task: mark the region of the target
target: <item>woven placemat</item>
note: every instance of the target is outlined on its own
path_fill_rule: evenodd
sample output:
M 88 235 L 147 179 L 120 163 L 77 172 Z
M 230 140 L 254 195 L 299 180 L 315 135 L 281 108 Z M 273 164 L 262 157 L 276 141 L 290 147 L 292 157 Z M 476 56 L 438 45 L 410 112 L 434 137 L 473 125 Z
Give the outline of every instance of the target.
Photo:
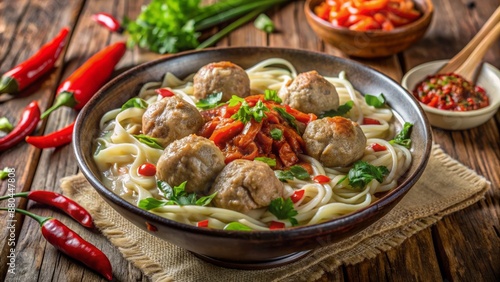
M 464 208 L 482 199 L 490 184 L 487 180 L 445 154 L 438 146 L 434 145 L 427 167 L 419 180 L 395 208 L 384 217 L 366 229 L 352 237 L 332 245 L 315 250 L 302 259 L 288 265 L 266 270 L 238 270 L 219 267 L 201 260 L 185 250 L 162 240 L 140 229 L 125 219 L 101 199 L 82 174 L 62 178 L 61 186 L 63 193 L 77 201 L 93 215 L 95 224 L 106 237 L 118 248 L 125 258 L 131 262 L 153 281 L 276 281 L 307 281 L 319 279 L 325 272 L 334 272 L 343 264 L 354 264 L 373 257 L 399 245 L 407 238 L 435 223 L 446 215 Z

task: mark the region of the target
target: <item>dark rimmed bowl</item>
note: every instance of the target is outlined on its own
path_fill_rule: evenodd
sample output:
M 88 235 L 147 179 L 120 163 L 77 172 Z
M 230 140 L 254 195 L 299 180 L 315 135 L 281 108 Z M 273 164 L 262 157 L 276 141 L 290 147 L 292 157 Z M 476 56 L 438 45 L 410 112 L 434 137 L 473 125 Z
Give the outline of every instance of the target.
M 277 266 L 299 258 L 310 250 L 337 242 L 366 228 L 391 210 L 416 182 L 425 168 L 431 149 L 431 138 L 430 127 L 425 115 L 416 99 L 396 82 L 377 71 L 353 61 L 315 52 L 293 49 L 257 47 L 236 47 L 187 52 L 174 55 L 140 65 L 120 75 L 104 86 L 84 108 L 77 118 L 73 138 L 73 146 L 79 166 L 87 179 L 104 200 L 125 218 L 144 230 L 167 241 L 186 249 L 211 262 L 228 267 L 255 269 Z M 401 178 L 398 186 L 370 206 L 351 214 L 324 223 L 285 230 L 248 232 L 215 230 L 186 225 L 159 216 L 141 209 L 126 201 L 104 186 L 93 158 L 93 140 L 99 135 L 99 120 L 105 112 L 119 107 L 130 98 L 136 95 L 141 86 L 146 82 L 160 81 L 165 73 L 169 71 L 182 78 L 194 72 L 207 63 L 219 61 L 231 61 L 245 68 L 249 67 L 260 61 L 272 57 L 279 57 L 290 61 L 299 72 L 315 70 L 324 75 L 337 76 L 340 71 L 345 71 L 348 78 L 357 89 L 364 93 L 384 93 L 389 105 L 395 110 L 402 120 L 413 123 L 412 140 L 412 150 L 413 160 L 408 172 Z M 149 231 L 146 224 L 154 225 L 158 231 Z

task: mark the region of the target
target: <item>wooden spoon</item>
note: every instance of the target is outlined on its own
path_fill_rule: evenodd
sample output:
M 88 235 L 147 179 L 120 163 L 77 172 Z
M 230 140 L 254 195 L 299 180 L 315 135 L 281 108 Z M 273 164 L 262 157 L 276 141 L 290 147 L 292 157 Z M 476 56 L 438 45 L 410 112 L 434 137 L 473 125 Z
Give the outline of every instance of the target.
M 461 75 L 470 81 L 474 82 L 476 77 L 477 71 L 478 70 L 485 53 L 498 37 L 500 31 L 499 23 L 500 25 L 500 7 L 498 7 L 488 20 L 470 42 L 456 55 L 444 66 L 436 73 L 448 73 L 453 72 Z

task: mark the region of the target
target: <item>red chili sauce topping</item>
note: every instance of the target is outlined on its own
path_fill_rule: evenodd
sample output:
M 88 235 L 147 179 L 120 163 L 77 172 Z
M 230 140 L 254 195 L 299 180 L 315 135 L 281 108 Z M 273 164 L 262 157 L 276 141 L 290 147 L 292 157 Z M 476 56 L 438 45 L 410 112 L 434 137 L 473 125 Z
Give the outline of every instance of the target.
M 421 102 L 428 106 L 440 109 L 454 111 L 469 111 L 483 108 L 489 105 L 489 100 L 484 89 L 468 81 L 459 75 L 452 73 L 444 74 L 431 75 L 421 82 L 417 84 L 413 91 L 413 95 Z

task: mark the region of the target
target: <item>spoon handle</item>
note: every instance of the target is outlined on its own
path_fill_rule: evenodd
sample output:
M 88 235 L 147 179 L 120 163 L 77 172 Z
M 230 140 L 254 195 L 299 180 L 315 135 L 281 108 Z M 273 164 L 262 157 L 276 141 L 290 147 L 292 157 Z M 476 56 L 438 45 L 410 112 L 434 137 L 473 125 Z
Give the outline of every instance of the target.
M 456 55 L 443 67 L 436 73 L 449 73 L 453 72 L 464 63 L 473 51 L 480 43 L 483 39 L 493 28 L 496 24 L 500 22 L 500 7 L 498 7 L 483 26 L 479 31 L 467 45 Z
M 498 22 L 484 38 L 475 49 L 471 52 L 469 57 L 465 60 L 463 64 L 454 71 L 469 81 L 475 82 L 478 72 L 480 64 L 481 65 L 483 57 L 490 47 L 496 40 L 500 35 L 500 22 Z

